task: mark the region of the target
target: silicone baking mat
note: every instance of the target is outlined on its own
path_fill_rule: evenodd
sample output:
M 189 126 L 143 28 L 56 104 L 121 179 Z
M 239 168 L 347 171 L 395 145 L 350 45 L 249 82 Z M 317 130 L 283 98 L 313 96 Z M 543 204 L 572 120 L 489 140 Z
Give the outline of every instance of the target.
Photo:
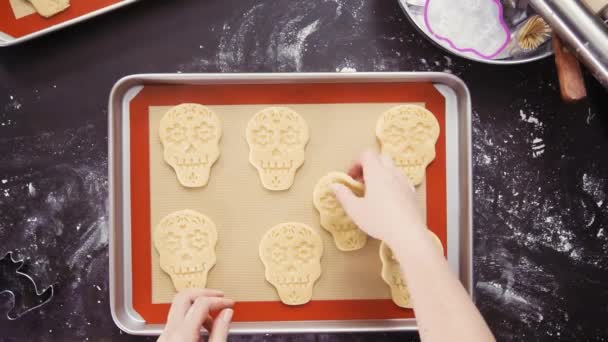
M 64 11 L 49 18 L 46 18 L 36 13 L 36 12 L 27 0 L 4 0 L 0 2 L 0 31 L 13 37 L 18 38 L 67 21 L 119 2 L 122 0 L 70 0 L 70 7 Z
M 380 279 L 379 242 L 371 239 L 363 250 L 345 253 L 337 250 L 330 235 L 319 226 L 317 213 L 312 205 L 312 190 L 317 180 L 327 172 L 346 169 L 363 148 L 378 148 L 374 132 L 376 119 L 390 107 L 405 103 L 417 103 L 425 106 L 435 114 L 443 131 L 445 106 L 442 97 L 431 84 L 306 84 L 300 85 L 146 86 L 131 103 L 131 173 L 133 292 L 134 307 L 148 323 L 163 323 L 174 291 L 169 277 L 159 267 L 157 254 L 150 237 L 151 230 L 167 213 L 188 208 L 197 210 L 211 217 L 218 227 L 217 264 L 209 273 L 208 287 L 223 289 L 228 296 L 237 300 L 235 321 L 329 320 L 407 318 L 413 316 L 412 311 L 399 308 L 391 301 L 388 286 Z M 305 223 L 316 229 L 324 240 L 323 273 L 314 288 L 313 300 L 304 306 L 292 307 L 280 303 L 273 287 L 265 281 L 263 266 L 258 256 L 258 243 L 265 231 L 276 224 L 287 221 L 297 221 Z M 249 149 L 244 137 L 245 125 L 255 112 L 270 105 L 287 106 L 297 111 L 309 124 L 311 138 L 306 151 L 306 162 L 298 172 L 292 189 L 284 192 L 270 192 L 262 188 L 256 170 L 247 162 Z M 222 120 L 223 134 L 220 144 L 221 157 L 213 167 L 209 184 L 205 188 L 187 189 L 178 184 L 174 171 L 162 160 L 162 148 L 157 133 L 160 119 L 169 107 L 185 102 L 201 103 L 213 109 Z M 429 227 L 440 237 L 445 247 L 445 141 L 442 133 L 437 144 L 437 157 L 427 170 L 427 181 L 417 190 L 423 210 L 427 207 Z

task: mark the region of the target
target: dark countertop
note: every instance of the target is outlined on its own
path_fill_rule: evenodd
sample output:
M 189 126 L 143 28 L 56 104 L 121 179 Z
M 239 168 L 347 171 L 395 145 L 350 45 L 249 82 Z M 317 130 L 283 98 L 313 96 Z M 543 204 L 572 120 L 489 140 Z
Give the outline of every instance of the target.
M 111 86 L 123 75 L 150 72 L 407 71 L 448 71 L 464 79 L 470 87 L 473 102 L 474 220 L 474 290 L 477 303 L 499 340 L 608 340 L 608 120 L 606 91 L 588 77 L 590 99 L 574 106 L 561 103 L 552 58 L 522 66 L 502 67 L 473 63 L 447 54 L 430 44 L 414 30 L 395 1 L 334 0 L 314 1 L 303 0 L 175 1 L 148 0 L 17 47 L 0 50 L 0 256 L 11 250 L 26 261 L 27 270 L 42 288 L 53 284 L 55 292 L 50 302 L 10 322 L 4 313 L 10 306 L 10 296 L 0 293 L 0 340 L 124 340 L 137 339 L 121 333 L 111 320 L 108 301 L 107 99 Z M 414 334 L 308 335 L 284 339 L 301 341 L 388 340 L 415 339 Z M 261 335 L 256 340 L 273 339 Z

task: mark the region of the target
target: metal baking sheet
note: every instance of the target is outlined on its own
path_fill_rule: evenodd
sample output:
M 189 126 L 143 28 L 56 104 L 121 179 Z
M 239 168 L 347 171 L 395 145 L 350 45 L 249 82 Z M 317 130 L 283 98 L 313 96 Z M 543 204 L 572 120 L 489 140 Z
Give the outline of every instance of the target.
M 61 29 L 90 19 L 103 14 L 126 6 L 139 0 L 123 0 L 112 3 L 98 9 L 92 10 L 70 19 L 64 20 L 62 16 L 69 14 L 70 8 L 65 11 L 50 18 L 44 18 L 35 13 L 22 17 L 24 18 L 14 19 L 13 9 L 9 3 L 9 0 L 5 0 L 3 11 L 7 11 L 3 15 L 10 16 L 11 20 L 27 20 L 27 26 L 39 26 L 41 28 L 29 33 L 24 34 L 14 35 L 4 32 L 0 29 L 0 47 L 16 45 L 21 43 Z M 85 0 L 71 0 L 71 2 L 78 1 L 87 1 Z M 31 16 L 38 16 L 34 18 L 27 18 Z M 78 8 L 79 11 L 83 10 Z
M 313 73 L 309 74 L 153 74 L 129 76 L 117 82 L 110 95 L 109 112 L 109 150 L 110 210 L 110 295 L 112 316 L 116 324 L 125 332 L 141 335 L 159 335 L 165 325 L 159 324 L 147 324 L 140 314 L 133 308 L 133 294 L 131 254 L 131 221 L 129 147 L 129 113 L 131 100 L 147 85 L 192 85 L 265 84 L 380 83 L 432 83 L 445 99 L 445 121 L 447 256 L 451 269 L 458 274 L 468 293 L 472 292 L 472 274 L 471 191 L 470 96 L 465 84 L 455 76 L 443 73 L 354 73 L 350 74 Z M 339 332 L 417 330 L 415 319 L 385 319 L 381 320 L 325 320 L 246 322 L 234 322 L 231 328 L 232 333 Z

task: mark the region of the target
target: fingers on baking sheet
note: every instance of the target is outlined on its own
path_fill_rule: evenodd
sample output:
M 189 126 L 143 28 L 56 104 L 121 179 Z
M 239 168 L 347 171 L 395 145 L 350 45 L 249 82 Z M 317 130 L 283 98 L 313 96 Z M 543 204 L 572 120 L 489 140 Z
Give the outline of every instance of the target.
M 305 160 L 305 149 L 309 139 L 309 127 L 305 120 L 295 111 L 286 107 L 268 107 L 256 113 L 249 121 L 246 128 L 246 139 L 250 148 L 249 161 L 257 170 L 264 188 L 274 191 L 288 190 L 293 184 L 296 172 L 303 164 Z
M 170 276 L 176 290 L 180 291 L 189 288 L 205 288 L 209 270 L 216 264 L 216 256 L 215 247 L 217 243 L 217 231 L 215 223 L 205 215 L 193 210 L 186 209 L 171 213 L 164 217 L 155 228 L 153 232 L 154 244 L 160 255 L 160 268 Z
M 313 203 L 320 216 L 320 225 L 326 230 L 331 233 L 336 246 L 340 251 L 353 251 L 363 248 L 367 242 L 367 234 L 360 229 L 350 218 L 338 201 L 331 187 L 335 183 L 341 184 L 347 187 L 357 196 L 363 196 L 364 190 L 364 185 L 342 172 L 330 172 L 319 180 L 313 190 Z
M 259 245 L 259 254 L 265 269 L 265 279 L 275 287 L 282 302 L 288 305 L 301 305 L 311 301 L 314 285 L 321 275 L 321 258 L 323 254 L 323 246 L 322 239 L 316 231 L 303 223 L 289 222 L 276 225 L 266 232 Z
M 376 135 L 381 145 L 381 152 L 393 158 L 395 164 L 410 180 L 414 186 L 420 185 L 424 179 L 426 168 L 435 158 L 435 145 L 438 139 L 440 131 L 439 123 L 433 114 L 422 106 L 408 104 L 394 107 L 383 113 L 377 122 L 376 129 Z
M 217 115 L 210 109 L 199 104 L 185 103 L 176 106 L 167 111 L 160 121 L 159 134 L 164 150 L 164 159 L 174 170 L 180 183 L 185 187 L 204 187 L 208 182 L 211 168 L 220 156 L 219 143 L 222 133 L 221 123 Z
M 411 308 L 413 307 L 410 300 L 410 296 L 406 282 L 403 276 L 399 262 L 391 250 L 385 242 L 381 242 L 379 252 L 382 265 L 381 276 L 385 283 L 389 286 L 393 302 L 398 306 L 404 308 Z M 428 231 L 433 238 L 433 240 L 436 244 L 438 250 L 443 254 L 443 246 L 436 234 L 429 230 Z

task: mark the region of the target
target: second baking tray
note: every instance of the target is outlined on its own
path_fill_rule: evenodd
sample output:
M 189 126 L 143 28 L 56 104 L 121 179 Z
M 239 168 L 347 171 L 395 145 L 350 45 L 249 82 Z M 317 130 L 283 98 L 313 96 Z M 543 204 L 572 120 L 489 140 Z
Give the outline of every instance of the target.
M 329 234 L 320 230 L 324 240 L 323 275 L 315 287 L 313 301 L 301 307 L 288 307 L 278 301 L 272 287 L 265 282 L 256 249 L 263 232 L 274 224 L 293 219 L 320 229 L 311 202 L 312 188 L 319 177 L 329 171 L 344 169 L 362 148 L 376 146 L 373 124 L 382 111 L 401 103 L 422 103 L 436 115 L 442 128 L 437 147 L 437 157 L 427 170 L 427 182 L 419 191 L 429 227 L 442 239 L 451 269 L 458 274 L 466 289 L 471 292 L 471 247 L 470 102 L 467 88 L 457 77 L 442 73 L 367 73 L 345 74 L 316 73 L 311 74 L 208 74 L 135 75 L 120 80 L 112 91 L 109 111 L 111 214 L 110 263 L 110 284 L 112 315 L 118 326 L 132 334 L 158 334 L 162 331 L 173 289 L 167 276 L 158 269 L 158 256 L 151 243 L 150 229 L 168 212 L 187 207 L 210 215 L 219 227 L 218 264 L 210 271 L 208 286 L 221 288 L 237 300 L 232 333 L 398 330 L 417 329 L 412 311 L 398 308 L 391 302 L 388 288 L 379 278 L 378 242 L 371 240 L 363 250 L 347 254 L 336 251 Z M 296 109 L 312 127 L 305 166 L 298 172 L 293 188 L 281 194 L 270 194 L 262 189 L 255 171 L 247 162 L 247 146 L 244 140 L 244 124 L 257 109 L 270 105 L 284 105 Z M 223 121 L 222 156 L 212 170 L 210 183 L 204 188 L 191 191 L 179 186 L 170 168 L 162 162 L 162 149 L 156 133 L 159 118 L 169 107 L 184 102 L 197 102 L 211 107 Z
M 28 2 L 27 0 L 2 0 L 0 3 L 0 47 L 15 45 L 74 24 L 84 21 L 135 2 L 136 0 L 71 0 L 70 8 L 49 18 L 45 18 L 38 14 Z

